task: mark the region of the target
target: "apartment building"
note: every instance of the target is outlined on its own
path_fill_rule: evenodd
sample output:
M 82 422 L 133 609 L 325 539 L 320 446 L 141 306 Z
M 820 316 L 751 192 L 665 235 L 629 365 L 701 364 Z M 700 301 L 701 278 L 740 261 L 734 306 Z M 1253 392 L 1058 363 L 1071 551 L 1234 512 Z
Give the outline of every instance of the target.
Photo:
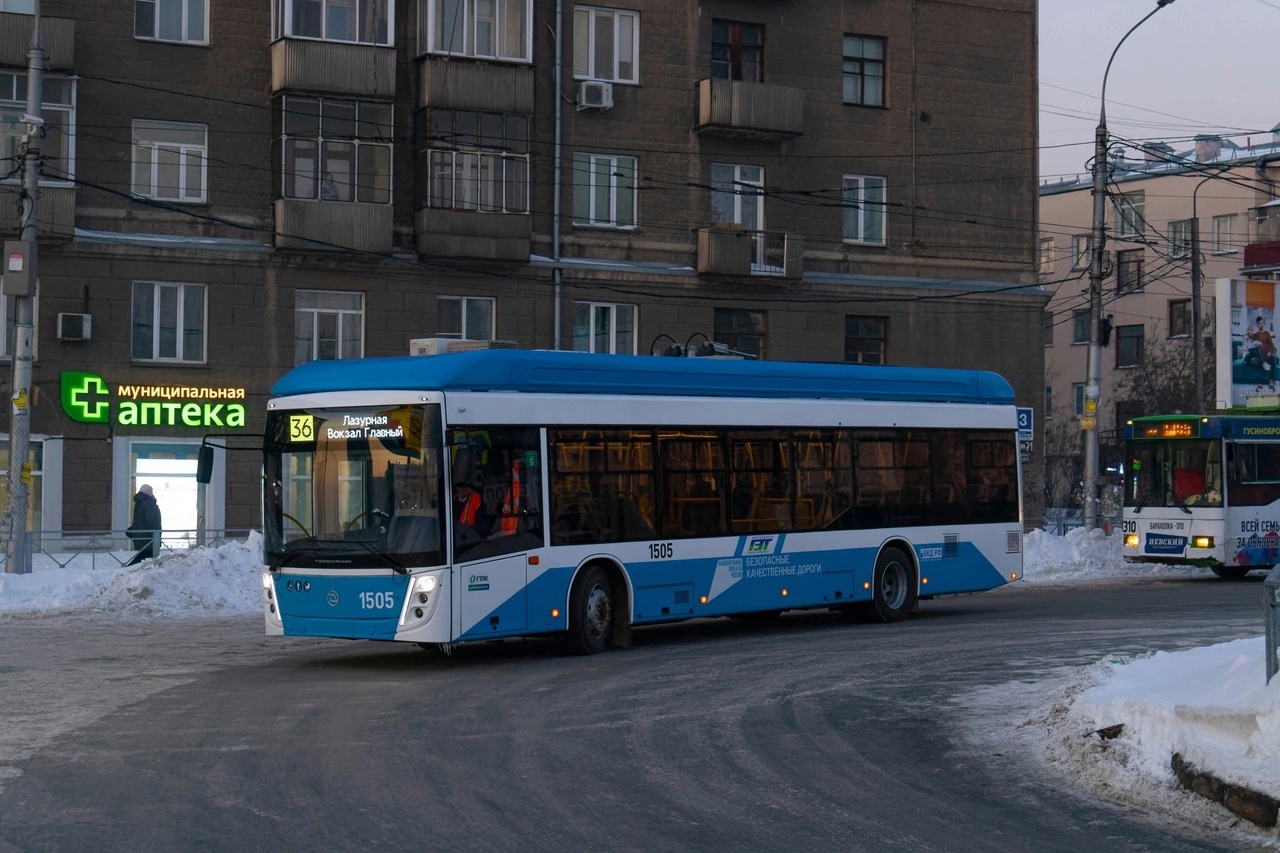
M 1194 363 L 1193 259 L 1198 260 L 1201 279 L 1199 343 L 1205 372 L 1203 409 L 1228 405 L 1214 381 L 1215 339 L 1215 281 L 1220 278 L 1271 277 L 1275 272 L 1265 262 L 1280 258 L 1273 250 L 1278 217 L 1267 218 L 1276 180 L 1280 175 L 1280 132 L 1242 145 L 1215 136 L 1202 136 L 1184 151 L 1163 143 L 1152 143 L 1143 150 L 1112 153 L 1107 204 L 1107 270 L 1102 285 L 1102 314 L 1110 336 L 1102 351 L 1100 407 L 1097 416 L 1102 473 L 1119 471 L 1125 420 L 1141 414 L 1157 414 L 1130 378 L 1145 367 L 1176 361 Z M 1089 176 L 1040 186 L 1040 280 L 1053 295 L 1045 311 L 1045 400 L 1049 503 L 1067 500 L 1082 468 L 1080 420 L 1084 413 L 1086 363 L 1090 332 L 1089 280 L 1093 223 L 1092 180 Z
M 183 3 L 46 0 L 40 5 L 45 63 L 38 227 L 39 282 L 32 419 L 33 525 L 42 530 L 123 529 L 137 484 L 155 486 L 169 528 L 195 527 L 195 456 L 202 438 L 215 433 L 220 449 L 204 513 L 208 529 L 255 527 L 259 522 L 259 458 L 251 451 L 273 380 L 302 360 L 408 354 L 411 341 L 509 341 L 518 346 L 646 354 L 711 339 L 758 358 L 975 367 L 1003 372 L 1026 407 L 1041 402 L 1043 294 L 1036 275 L 1036 17 L 1034 0 L 753 0 L 631 0 L 619 6 L 543 0 L 187 0 Z M 31 0 L 0 1 L 0 238 L 17 237 Z

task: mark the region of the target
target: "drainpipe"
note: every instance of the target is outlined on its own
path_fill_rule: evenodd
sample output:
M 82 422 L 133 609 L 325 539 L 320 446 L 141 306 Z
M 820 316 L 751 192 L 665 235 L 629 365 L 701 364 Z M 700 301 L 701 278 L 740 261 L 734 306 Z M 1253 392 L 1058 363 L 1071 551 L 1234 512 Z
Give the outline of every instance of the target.
M 556 0 L 555 10 L 554 59 L 555 65 L 553 74 L 555 107 L 554 112 L 553 201 L 552 246 L 554 294 L 553 349 L 557 351 L 561 349 L 562 329 L 562 295 L 561 244 L 562 146 L 562 32 L 563 0 Z

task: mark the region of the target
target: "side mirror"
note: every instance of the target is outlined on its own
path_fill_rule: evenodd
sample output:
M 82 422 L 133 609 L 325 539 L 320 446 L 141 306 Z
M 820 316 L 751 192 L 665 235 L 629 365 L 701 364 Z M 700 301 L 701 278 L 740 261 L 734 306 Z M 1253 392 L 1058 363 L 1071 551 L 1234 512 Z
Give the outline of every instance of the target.
M 197 463 L 196 478 L 198 484 L 209 484 L 211 480 L 213 471 L 214 449 L 211 445 L 202 444 L 199 450 Z

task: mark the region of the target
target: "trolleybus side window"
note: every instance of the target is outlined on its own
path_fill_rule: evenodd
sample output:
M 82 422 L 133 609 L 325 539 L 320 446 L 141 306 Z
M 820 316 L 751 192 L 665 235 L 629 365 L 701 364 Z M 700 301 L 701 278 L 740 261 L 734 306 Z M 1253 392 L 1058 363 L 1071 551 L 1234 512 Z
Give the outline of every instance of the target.
M 470 479 L 469 485 L 479 497 L 479 505 L 466 512 L 484 520 L 484 525 L 471 525 L 470 534 L 455 515 L 455 560 L 479 559 L 541 547 L 543 543 L 541 499 L 542 491 L 542 467 L 539 430 L 535 428 L 507 427 L 452 430 L 449 441 L 455 465 L 454 478 Z M 457 465 L 460 456 L 468 461 L 464 466 Z
M 659 506 L 659 523 L 662 537 L 718 536 L 726 533 L 724 498 L 725 465 L 721 432 L 716 430 L 677 428 L 659 430 L 658 446 L 663 494 Z

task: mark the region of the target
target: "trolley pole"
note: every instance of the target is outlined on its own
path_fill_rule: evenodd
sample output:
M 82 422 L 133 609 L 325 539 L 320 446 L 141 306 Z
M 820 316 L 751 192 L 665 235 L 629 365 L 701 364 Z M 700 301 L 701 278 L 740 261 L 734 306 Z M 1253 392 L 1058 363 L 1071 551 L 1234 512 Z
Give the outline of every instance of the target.
M 36 217 L 40 161 L 39 144 L 43 131 L 42 104 L 44 53 L 42 48 L 39 0 L 35 0 L 34 18 L 27 79 L 27 112 L 21 117 L 26 126 L 21 204 L 21 226 L 19 242 L 5 246 L 4 295 L 15 296 L 15 308 L 7 485 L 9 495 L 6 573 L 23 574 L 31 572 L 31 535 L 28 512 L 32 472 L 29 460 L 31 396 L 34 328 L 34 303 L 37 287 L 37 234 Z

